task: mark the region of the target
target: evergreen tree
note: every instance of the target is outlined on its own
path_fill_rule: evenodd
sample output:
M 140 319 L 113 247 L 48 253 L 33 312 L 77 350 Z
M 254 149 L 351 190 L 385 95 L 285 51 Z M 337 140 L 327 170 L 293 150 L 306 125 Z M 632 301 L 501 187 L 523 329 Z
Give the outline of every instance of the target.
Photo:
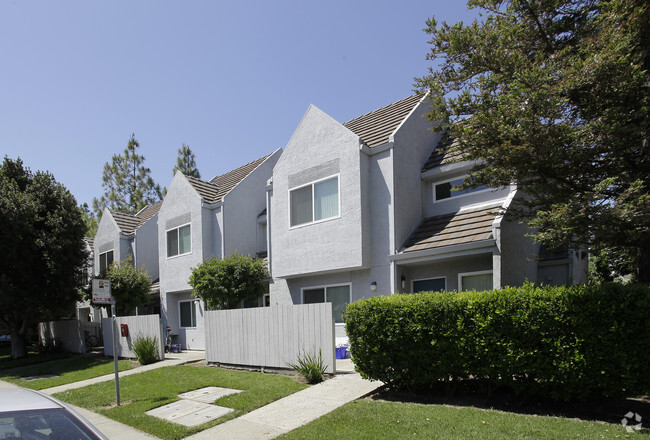
M 150 175 L 150 169 L 144 166 L 145 157 L 136 153 L 140 145 L 133 133 L 122 155 L 113 155 L 111 163 L 105 163 L 102 178 L 102 185 L 105 192 L 99 199 L 93 199 L 93 209 L 97 218 L 101 218 L 101 214 L 104 208 L 108 208 L 113 211 L 134 214 L 148 205 L 160 201 L 164 195 L 159 184 L 155 184 L 153 179 Z
M 83 269 L 86 265 L 88 256 L 84 239 L 86 228 L 81 212 L 72 194 L 49 173 L 39 171 L 32 173 L 20 159 L 13 160 L 6 157 L 0 167 L 0 240 L 2 247 L 0 254 L 0 324 L 10 330 L 12 341 L 12 358 L 26 356 L 26 333 L 35 323 L 69 316 L 80 296 L 78 290 L 81 286 Z
M 432 48 L 427 58 L 437 63 L 416 85 L 431 92 L 432 106 L 431 121 L 441 122 L 437 129 L 447 129 L 456 141 L 452 149 L 464 155 L 462 160 L 478 160 L 480 164 L 470 174 L 469 185 L 504 186 L 514 181 L 528 196 L 519 199 L 516 212 L 536 229 L 535 238 L 550 248 L 586 246 L 596 255 L 607 249 L 618 249 L 617 255 L 631 260 L 635 275 L 640 281 L 650 282 L 650 59 L 650 9 L 646 0 L 470 0 L 469 6 L 483 9 L 485 14 L 471 25 L 439 23 L 432 18 L 427 23 Z
M 178 151 L 178 155 L 176 164 L 173 169 L 173 175 L 177 171 L 181 171 L 184 175 L 194 177 L 198 179 L 201 179 L 200 173 L 196 165 L 195 156 L 188 145 L 182 143 L 182 147 Z

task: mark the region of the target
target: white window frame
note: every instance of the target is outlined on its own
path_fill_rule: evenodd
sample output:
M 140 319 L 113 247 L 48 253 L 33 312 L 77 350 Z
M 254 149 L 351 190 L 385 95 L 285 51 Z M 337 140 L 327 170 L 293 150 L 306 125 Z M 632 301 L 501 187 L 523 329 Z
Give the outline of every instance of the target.
M 444 289 L 443 287 L 442 291 L 446 291 L 447 289 L 447 279 L 446 275 L 441 277 L 432 277 L 413 279 L 411 281 L 411 292 L 416 293 L 414 287 L 415 282 L 419 281 L 432 280 L 437 280 L 441 279 L 444 280 Z
M 165 231 L 165 246 L 166 258 L 169 259 L 176 258 L 182 256 L 191 254 L 193 250 L 192 241 L 193 228 L 191 226 L 191 222 L 186 223 L 173 228 L 171 228 Z M 190 251 L 185 253 L 179 253 L 175 255 L 171 256 L 168 255 L 168 233 L 174 230 L 178 231 L 185 226 L 190 226 Z M 179 236 L 177 231 L 177 233 L 177 239 Z M 179 249 L 180 247 L 180 239 L 179 241 Z
M 197 309 L 196 300 L 192 299 L 188 300 L 179 300 L 178 303 L 178 320 L 179 328 L 188 328 L 190 329 L 197 328 Z M 181 304 L 184 303 L 190 303 L 193 308 L 194 312 L 193 317 L 193 326 L 182 326 L 181 316 Z M 191 315 L 191 320 L 192 318 L 192 313 Z
M 294 229 L 328 221 L 340 218 L 341 216 L 341 191 L 340 172 L 302 185 L 291 188 L 288 191 L 288 217 L 289 229 Z M 333 178 L 337 178 L 338 210 L 338 215 L 318 220 L 314 220 L 315 203 L 314 202 L 314 186 L 318 183 L 333 179 Z M 311 186 L 312 208 L 312 221 L 303 223 L 291 226 L 291 210 L 292 206 L 291 201 L 291 192 L 296 191 L 309 186 Z
M 110 252 L 114 253 L 113 254 L 113 262 L 112 260 L 111 265 L 115 260 L 115 255 L 114 248 L 109 250 L 108 250 L 99 254 L 98 261 L 98 266 L 100 275 L 101 273 L 101 260 L 103 255 L 107 255 Z M 110 267 L 110 264 L 107 264 L 106 267 L 107 272 Z
M 325 289 L 324 294 L 325 304 L 327 301 L 327 289 L 331 287 L 341 287 L 345 286 L 349 287 L 349 296 L 347 305 L 351 303 L 352 287 L 352 283 L 333 283 L 335 284 L 318 285 L 314 286 L 310 286 L 301 288 L 301 303 L 305 305 L 304 296 L 305 290 Z M 344 326 L 346 323 L 339 323 L 335 322 L 335 326 Z M 334 316 L 331 317 L 334 318 Z
M 434 182 L 432 185 L 433 199 L 434 203 L 436 202 L 440 202 L 448 200 L 461 198 L 467 196 L 482 193 L 492 190 L 494 189 L 490 187 L 480 190 L 476 190 L 442 199 L 438 199 L 436 195 L 436 186 L 462 179 L 464 182 L 469 175 L 463 175 L 463 176 L 451 178 L 441 181 Z
M 463 290 L 462 281 L 462 277 L 465 276 L 479 275 L 492 274 L 493 276 L 494 271 L 492 270 L 483 270 L 485 271 L 480 271 L 468 272 L 458 273 L 458 290 L 459 292 Z M 493 280 L 493 286 L 492 286 L 494 289 L 494 282 Z

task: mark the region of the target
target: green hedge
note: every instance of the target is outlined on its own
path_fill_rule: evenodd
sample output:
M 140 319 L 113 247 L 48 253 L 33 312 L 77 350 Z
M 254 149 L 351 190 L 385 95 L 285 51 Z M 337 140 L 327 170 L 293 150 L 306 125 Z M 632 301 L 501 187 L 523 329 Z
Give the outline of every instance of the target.
M 349 305 L 344 316 L 354 362 L 363 377 L 382 381 L 394 387 L 417 391 L 429 389 L 440 383 L 479 383 L 487 389 L 506 387 L 519 394 L 542 396 L 563 400 L 631 396 L 650 391 L 650 286 L 610 284 L 566 287 L 541 287 L 528 284 L 520 288 L 509 288 L 488 292 L 403 294 L 365 299 Z

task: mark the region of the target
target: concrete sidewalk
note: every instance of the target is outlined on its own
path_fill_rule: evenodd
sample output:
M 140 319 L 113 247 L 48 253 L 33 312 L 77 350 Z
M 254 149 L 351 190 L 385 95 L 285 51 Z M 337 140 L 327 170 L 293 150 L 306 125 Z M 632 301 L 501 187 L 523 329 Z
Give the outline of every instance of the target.
M 337 361 L 337 374 L 334 378 L 288 396 L 237 418 L 198 433 L 185 439 L 190 440 L 205 440 L 219 438 L 234 440 L 261 440 L 272 439 L 310 422 L 328 413 L 345 404 L 369 394 L 381 386 L 382 382 L 372 382 L 362 379 L 358 373 L 351 371 L 352 362 L 348 363 Z
M 134 368 L 130 370 L 119 372 L 119 376 L 123 377 L 155 369 L 169 366 L 180 365 L 205 359 L 205 351 L 184 351 L 186 352 L 165 354 L 165 360 L 151 364 Z M 72 383 L 41 390 L 43 392 L 49 394 L 53 394 L 94 384 L 114 380 L 115 376 L 113 372 L 110 374 Z
M 74 409 L 96 427 L 109 439 L 121 440 L 156 439 L 156 437 L 86 409 L 70 405 Z M 178 365 L 206 359 L 204 351 L 187 351 L 180 353 L 176 353 L 166 354 L 166 360 L 148 365 L 135 368 L 134 369 L 119 373 L 120 377 L 143 372 L 167 366 Z M 114 380 L 114 374 L 110 374 L 82 381 L 42 390 L 40 391 L 48 394 L 52 394 L 89 385 L 91 384 Z M 18 387 L 15 385 L 4 381 L 0 381 L 0 387 Z
M 324 382 L 293 394 L 237 418 L 190 436 L 187 440 L 198 440 L 220 438 L 232 440 L 263 440 L 272 439 L 310 422 L 345 404 L 369 394 L 381 386 L 382 382 L 372 382 L 362 379 L 358 373 L 354 372 L 354 364 L 349 360 L 337 360 L 337 373 L 335 377 Z M 121 440 L 154 439 L 158 438 L 83 408 L 72 407 L 101 431 L 109 439 Z M 121 377 L 167 366 L 184 364 L 205 359 L 204 352 L 200 351 L 169 354 L 164 361 L 119 373 Z M 56 393 L 114 379 L 114 374 L 95 378 L 47 389 L 40 391 L 50 394 Z M 15 387 L 15 385 L 0 381 L 0 387 Z

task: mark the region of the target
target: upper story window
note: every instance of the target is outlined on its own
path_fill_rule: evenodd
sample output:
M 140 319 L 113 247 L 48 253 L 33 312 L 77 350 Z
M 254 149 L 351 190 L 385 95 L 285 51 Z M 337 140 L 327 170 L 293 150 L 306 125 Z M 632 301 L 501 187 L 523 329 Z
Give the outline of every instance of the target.
M 437 201 L 464 195 L 475 192 L 489 189 L 490 187 L 482 185 L 474 188 L 469 188 L 461 190 L 459 189 L 454 189 L 454 187 L 457 187 L 463 184 L 465 180 L 464 178 L 457 179 L 437 184 L 434 185 L 435 195 L 435 200 Z
M 309 184 L 290 191 L 290 227 L 322 221 L 339 216 L 340 209 L 339 204 L 339 176 L 334 176 L 318 181 Z
M 105 274 L 107 270 L 113 262 L 114 260 L 114 254 L 113 250 L 99 254 L 99 264 L 100 272 L 101 274 Z
M 167 239 L 167 257 L 172 257 L 187 254 L 191 252 L 191 226 L 189 224 L 167 231 L 166 237 Z

